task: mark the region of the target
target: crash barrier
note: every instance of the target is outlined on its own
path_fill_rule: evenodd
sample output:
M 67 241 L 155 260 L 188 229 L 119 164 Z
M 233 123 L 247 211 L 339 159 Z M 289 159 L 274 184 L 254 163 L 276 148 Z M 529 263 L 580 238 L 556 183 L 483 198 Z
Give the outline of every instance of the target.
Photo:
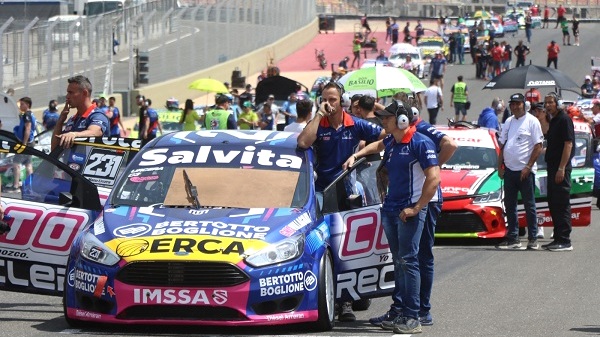
M 147 71 L 144 75 L 150 85 L 173 79 L 203 69 L 226 63 L 248 53 L 262 48 L 313 23 L 316 19 L 314 0 L 233 0 L 225 1 L 203 0 L 187 1 L 184 8 L 178 0 L 147 0 L 138 5 L 99 15 L 79 18 L 60 30 L 60 21 L 50 24 L 47 18 L 12 18 L 0 23 L 0 53 L 2 60 L 0 71 L 0 88 L 4 91 L 11 87 L 16 89 L 15 97 L 30 96 L 37 108 L 46 105 L 49 99 L 64 100 L 67 78 L 75 74 L 82 74 L 90 78 L 95 92 L 131 91 L 137 89 L 143 89 L 145 85 L 138 83 L 136 57 L 139 52 L 147 52 Z M 227 68 L 227 76 L 217 77 L 223 81 L 227 81 L 233 68 L 238 67 L 246 74 L 257 72 L 267 64 L 268 57 L 263 53 L 260 62 L 246 62 Z M 271 52 L 273 58 L 280 58 L 288 51 Z M 33 85 L 34 83 L 56 81 L 51 84 Z

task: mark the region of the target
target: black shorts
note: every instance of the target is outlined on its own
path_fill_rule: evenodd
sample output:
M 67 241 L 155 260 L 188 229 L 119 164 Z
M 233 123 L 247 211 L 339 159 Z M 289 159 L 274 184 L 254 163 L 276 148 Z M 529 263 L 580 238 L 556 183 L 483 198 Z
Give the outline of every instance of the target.
M 15 154 L 13 158 L 13 164 L 20 164 L 27 165 L 31 164 L 31 155 L 23 154 Z
M 432 74 L 431 77 L 431 79 L 443 79 L 443 74 L 441 75 Z
M 563 31 L 563 36 L 569 36 L 569 32 L 567 31 Z
M 549 22 L 549 18 L 545 18 L 547 17 L 543 18 L 543 22 L 548 23 Z

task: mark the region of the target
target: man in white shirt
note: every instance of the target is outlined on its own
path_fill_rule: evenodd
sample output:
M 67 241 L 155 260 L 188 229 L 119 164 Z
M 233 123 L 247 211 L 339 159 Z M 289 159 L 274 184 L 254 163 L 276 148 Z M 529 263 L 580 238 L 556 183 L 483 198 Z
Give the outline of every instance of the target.
M 424 93 L 424 101 L 428 111 L 429 115 L 429 122 L 431 125 L 435 125 L 437 116 L 440 109 L 443 111 L 443 96 L 441 88 L 438 85 L 438 79 L 432 79 L 430 82 L 430 86 Z
M 525 111 L 525 97 L 519 93 L 511 95 L 509 105 L 513 115 L 507 119 L 501 131 L 499 141 L 501 148 L 498 163 L 498 172 L 500 179 L 504 179 L 504 204 L 507 217 L 507 229 L 505 240 L 496 247 L 500 249 L 520 249 L 521 245 L 518 235 L 519 226 L 517 212 L 518 194 L 521 193 L 521 198 L 525 209 L 528 232 L 528 240 L 527 249 L 538 249 L 537 236 L 537 221 L 535 199 L 535 173 L 537 169 L 536 161 L 542 150 L 542 144 L 544 138 L 539 120 L 534 116 Z
M 285 125 L 284 131 L 295 132 L 302 132 L 311 116 L 312 110 L 312 101 L 308 99 L 301 99 L 296 102 L 297 120 L 286 126 Z

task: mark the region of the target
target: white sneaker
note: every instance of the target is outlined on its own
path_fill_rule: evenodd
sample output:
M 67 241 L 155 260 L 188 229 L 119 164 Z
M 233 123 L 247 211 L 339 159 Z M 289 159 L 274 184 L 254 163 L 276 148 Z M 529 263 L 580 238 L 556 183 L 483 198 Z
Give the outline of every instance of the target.
M 537 236 L 538 239 L 543 239 L 545 237 L 544 232 L 544 231 L 543 227 L 538 227 Z

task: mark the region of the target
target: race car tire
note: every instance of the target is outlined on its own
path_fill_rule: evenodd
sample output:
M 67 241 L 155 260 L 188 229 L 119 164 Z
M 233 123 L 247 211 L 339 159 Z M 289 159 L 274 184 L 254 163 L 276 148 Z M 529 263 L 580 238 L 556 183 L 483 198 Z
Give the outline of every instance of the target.
M 318 282 L 318 319 L 316 324 L 310 324 L 318 331 L 329 331 L 333 329 L 335 324 L 335 288 L 332 261 L 329 250 L 326 250 L 322 257 L 320 262 Z
M 352 304 L 352 307 L 354 311 L 364 311 L 368 310 L 371 304 L 371 299 L 361 299 L 356 301 L 355 300 Z

